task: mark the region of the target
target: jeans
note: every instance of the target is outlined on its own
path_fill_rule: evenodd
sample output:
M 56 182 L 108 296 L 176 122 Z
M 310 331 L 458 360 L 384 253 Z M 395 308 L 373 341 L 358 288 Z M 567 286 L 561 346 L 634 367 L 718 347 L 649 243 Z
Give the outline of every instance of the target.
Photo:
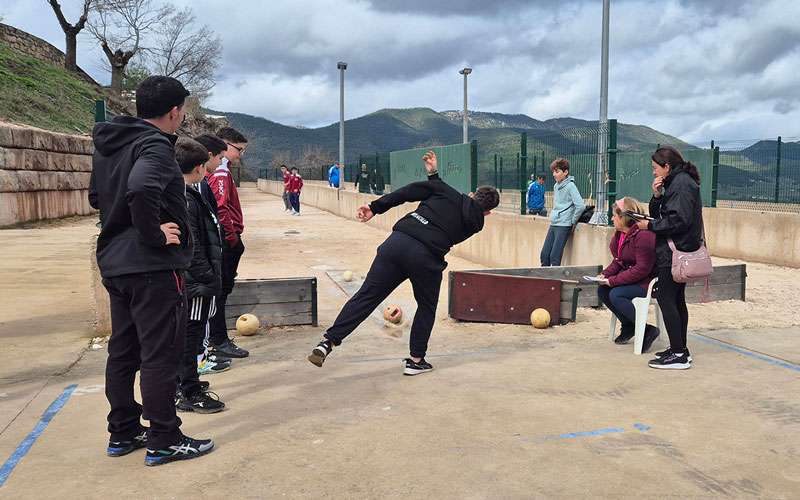
M 291 204 L 289 198 L 289 193 L 288 191 L 284 191 L 282 197 L 285 207 L 286 210 L 292 209 Z
M 598 295 L 603 304 L 618 318 L 623 327 L 632 327 L 635 323 L 635 309 L 632 302 L 633 298 L 646 296 L 646 289 L 637 284 L 623 285 L 612 287 L 602 285 L 598 287 Z
M 367 318 L 384 299 L 406 279 L 410 279 L 417 306 L 410 333 L 410 353 L 412 357 L 425 357 L 429 339 L 433 327 L 443 271 L 447 265 L 442 258 L 434 254 L 422 243 L 408 235 L 395 231 L 378 248 L 376 256 L 361 288 L 345 305 L 332 325 L 323 336 L 329 340 L 336 346 Z
M 182 274 L 171 271 L 159 271 L 107 278 L 102 281 L 109 294 L 112 325 L 112 333 L 108 345 L 105 393 L 111 408 L 107 418 L 112 441 L 131 440 L 141 429 L 140 416 L 149 420 L 148 445 L 151 449 L 165 448 L 176 443 L 180 436 L 180 419 L 176 416 L 175 401 L 175 386 L 185 339 L 187 315 L 187 305 Z M 134 398 L 134 383 L 137 370 L 140 371 L 141 406 Z
M 567 242 L 570 236 L 572 228 L 571 226 L 553 226 L 551 225 L 548 230 L 546 238 L 541 251 L 540 258 L 542 267 L 555 266 L 560 266 L 564 249 Z
M 300 193 L 290 193 L 289 197 L 291 206 L 295 211 L 295 212 L 299 213 L 300 211 Z

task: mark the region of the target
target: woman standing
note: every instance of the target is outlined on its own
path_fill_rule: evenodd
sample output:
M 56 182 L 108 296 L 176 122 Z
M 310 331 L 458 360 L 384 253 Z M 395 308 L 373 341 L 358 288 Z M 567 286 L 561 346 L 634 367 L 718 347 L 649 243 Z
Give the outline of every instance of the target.
M 702 244 L 702 204 L 700 192 L 700 177 L 696 167 L 691 163 L 685 161 L 678 150 L 670 146 L 661 146 L 651 156 L 654 179 L 652 184 L 653 196 L 649 205 L 650 214 L 655 220 L 638 222 L 639 229 L 648 229 L 656 234 L 656 264 L 658 280 L 658 301 L 662 312 L 671 347 L 655 354 L 655 358 L 648 363 L 650 367 L 660 369 L 687 369 L 691 367 L 692 359 L 686 344 L 687 337 L 688 315 L 685 296 L 686 283 L 676 283 L 671 273 L 672 253 L 669 241 L 680 251 L 696 251 Z
M 603 280 L 598 288 L 599 298 L 621 323 L 621 333 L 613 340 L 617 344 L 627 344 L 634 337 L 636 313 L 632 300 L 638 297 L 645 297 L 654 270 L 656 237 L 651 231 L 640 229 L 633 218 L 624 212 L 644 213 L 644 209 L 635 198 L 626 197 L 619 200 L 613 205 L 612 220 L 616 231 L 610 243 L 610 251 L 614 260 L 597 276 Z M 658 328 L 648 324 L 645 329 L 642 352 L 647 352 L 659 334 Z

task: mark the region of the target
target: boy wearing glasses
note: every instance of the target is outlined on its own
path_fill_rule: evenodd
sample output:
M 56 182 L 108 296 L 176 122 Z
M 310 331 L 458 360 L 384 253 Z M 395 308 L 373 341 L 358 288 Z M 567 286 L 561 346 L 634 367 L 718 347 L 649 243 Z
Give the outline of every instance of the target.
M 245 248 L 241 239 L 244 228 L 242 211 L 235 182 L 229 168 L 230 164 L 237 165 L 245 152 L 248 140 L 238 131 L 228 126 L 219 130 L 216 135 L 227 144 L 227 148 L 223 153 L 222 163 L 207 179 L 216 200 L 219 221 L 224 234 L 222 273 L 222 293 L 216 300 L 217 310 L 210 322 L 210 347 L 214 354 L 227 358 L 243 358 L 249 356 L 249 352 L 239 347 L 228 337 L 225 319 L 225 306 L 227 297 L 232 291 L 240 260 Z

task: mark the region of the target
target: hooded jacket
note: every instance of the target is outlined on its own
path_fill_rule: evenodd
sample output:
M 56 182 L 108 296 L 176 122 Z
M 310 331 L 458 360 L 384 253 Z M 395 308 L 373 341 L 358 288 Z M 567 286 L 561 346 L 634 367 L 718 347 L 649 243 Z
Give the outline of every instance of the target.
M 186 274 L 186 283 L 187 293 L 189 297 L 203 296 L 208 297 L 220 295 L 222 288 L 221 284 L 223 241 L 216 216 L 212 208 L 196 188 L 199 184 L 187 187 L 186 195 L 188 203 L 189 220 L 194 242 L 194 248 L 192 260 Z
M 237 235 L 241 235 L 244 231 L 243 219 L 243 215 L 237 189 L 232 175 L 228 167 L 229 161 L 224 157 L 221 164 L 214 173 L 206 176 L 206 179 L 216 199 L 217 208 L 217 214 L 220 224 L 224 231 L 224 238 L 231 245 L 237 241 Z
M 424 244 L 436 255 L 443 258 L 450 250 L 452 246 L 465 240 L 482 229 L 484 224 L 484 212 L 473 199 L 459 192 L 440 179 L 438 174 L 434 174 L 426 181 L 414 182 L 375 200 L 369 206 L 374 214 L 381 214 L 396 206 L 406 202 L 422 201 L 415 211 L 403 217 L 394 225 L 393 230 L 409 235 Z
M 175 160 L 174 145 L 177 137 L 162 131 L 155 126 L 139 118 L 120 116 L 109 122 L 97 123 L 93 129 L 94 152 L 89 194 L 90 205 L 100 210 L 102 227 L 97 244 L 97 261 L 102 277 L 107 278 L 129 274 L 169 270 L 185 270 L 190 263 L 193 249 L 187 214 L 184 178 Z M 180 231 L 180 245 L 166 245 L 166 238 L 159 225 L 170 222 L 177 224 Z
M 655 220 L 648 222 L 648 228 L 656 234 L 656 266 L 660 268 L 672 266 L 672 251 L 669 247 L 667 240 L 672 238 L 677 250 L 691 252 L 700 248 L 702 236 L 702 202 L 699 184 L 681 167 L 671 168 L 669 175 L 664 180 L 664 193 L 660 198 L 653 197 L 649 204 L 649 213 Z
M 573 176 L 568 176 L 562 181 L 558 183 L 554 186 L 554 204 L 551 213 L 551 226 L 574 226 L 582 214 L 585 207 L 585 203 L 578 190 L 575 184 Z

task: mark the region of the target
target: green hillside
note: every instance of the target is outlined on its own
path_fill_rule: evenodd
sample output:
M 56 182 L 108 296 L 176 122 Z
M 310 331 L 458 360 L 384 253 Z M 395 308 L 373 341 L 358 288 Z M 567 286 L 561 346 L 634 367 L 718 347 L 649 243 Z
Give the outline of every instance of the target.
M 25 55 L 0 42 L 0 119 L 34 126 L 49 130 L 71 133 L 89 133 L 94 125 L 93 107 L 95 99 L 102 97 L 101 91 L 81 78 L 62 68 Z
M 479 162 L 485 164 L 493 159 L 495 154 L 503 157 L 506 165 L 514 161 L 520 147 L 520 133 L 528 133 L 529 156 L 543 152 L 548 157 L 553 154 L 578 154 L 595 152 L 597 147 L 597 135 L 590 132 L 597 122 L 568 118 L 539 121 L 525 115 L 510 115 L 470 111 L 470 119 L 474 122 L 470 129 L 470 139 L 478 140 Z M 437 112 L 429 108 L 410 108 L 406 109 L 383 109 L 345 122 L 347 162 L 355 162 L 360 154 L 367 154 L 419 147 L 459 143 L 462 139 L 462 127 L 460 113 L 452 111 Z M 252 169 L 270 167 L 273 161 L 289 162 L 305 168 L 335 160 L 338 153 L 338 124 L 313 129 L 290 127 L 265 119 L 237 113 L 208 111 L 213 114 L 224 114 L 234 127 L 241 129 L 251 140 L 248 156 L 248 164 Z M 618 149 L 623 150 L 651 150 L 658 144 L 672 144 L 684 149 L 696 148 L 674 137 L 641 125 L 620 124 L 618 131 Z

